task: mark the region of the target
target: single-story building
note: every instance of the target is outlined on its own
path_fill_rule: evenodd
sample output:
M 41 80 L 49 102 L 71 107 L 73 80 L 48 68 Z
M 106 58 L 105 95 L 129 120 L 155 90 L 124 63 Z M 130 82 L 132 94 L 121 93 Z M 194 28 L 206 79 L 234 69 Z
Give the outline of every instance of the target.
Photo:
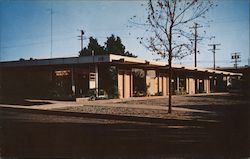
M 64 97 L 68 96 L 75 97 L 88 97 L 94 92 L 97 96 L 106 95 L 111 98 L 128 98 L 134 96 L 142 96 L 161 95 L 166 96 L 169 91 L 169 68 L 166 62 L 151 61 L 137 58 L 110 54 L 108 55 L 101 55 L 63 58 L 43 59 L 36 59 L 0 62 L 0 96 L 12 96 L 35 97 Z M 173 88 L 171 91 L 175 94 L 192 94 L 199 93 L 222 92 L 227 91 L 227 87 L 232 79 L 240 79 L 243 74 L 207 69 L 205 69 L 173 64 L 173 77 L 171 81 L 173 82 Z
M 247 65 L 243 66 L 238 66 L 237 68 L 233 67 L 221 67 L 215 68 L 218 70 L 231 72 L 236 73 L 241 73 L 242 75 L 241 80 L 232 81 L 232 85 L 230 85 L 229 90 L 231 92 L 239 92 L 246 96 L 250 97 L 250 69 L 250 65 Z

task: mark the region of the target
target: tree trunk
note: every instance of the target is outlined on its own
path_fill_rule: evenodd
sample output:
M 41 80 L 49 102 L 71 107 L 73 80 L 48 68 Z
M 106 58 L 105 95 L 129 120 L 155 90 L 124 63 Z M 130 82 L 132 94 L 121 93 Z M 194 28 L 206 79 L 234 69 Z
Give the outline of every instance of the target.
M 171 104 L 172 96 L 172 69 L 171 62 L 169 59 L 169 95 L 168 106 L 169 104 L 168 109 L 168 113 L 171 113 L 172 111 L 172 102 Z
M 168 61 L 169 67 L 169 95 L 168 106 L 169 104 L 168 109 L 168 113 L 171 113 L 172 111 L 172 102 L 171 104 L 172 98 L 172 43 L 171 45 L 172 40 L 170 37 L 170 41 L 169 45 L 171 50 L 169 52 L 169 57 Z
M 171 22 L 171 24 L 169 30 L 169 51 L 168 55 L 169 55 L 168 59 L 169 69 L 169 102 L 168 113 L 171 113 L 172 111 L 172 102 L 171 104 L 172 98 L 172 32 L 173 24 L 174 22 L 172 17 Z

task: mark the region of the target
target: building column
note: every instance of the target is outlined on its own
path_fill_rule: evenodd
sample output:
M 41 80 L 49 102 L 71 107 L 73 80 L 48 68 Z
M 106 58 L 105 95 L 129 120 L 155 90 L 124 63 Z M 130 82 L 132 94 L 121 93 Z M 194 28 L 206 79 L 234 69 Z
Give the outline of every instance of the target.
M 124 72 L 118 69 L 118 88 L 119 98 L 124 98 L 124 89 L 123 91 L 124 87 Z
M 95 68 L 95 87 L 97 97 L 99 94 L 99 82 L 98 84 L 99 76 L 98 72 L 99 74 L 98 70 L 98 66 L 96 63 Z
M 162 80 L 162 92 L 163 96 L 166 96 L 167 94 L 167 79 L 166 75 L 163 75 Z
M 134 92 L 133 87 L 133 75 L 131 70 L 130 77 L 130 97 L 133 97 Z
M 207 93 L 210 93 L 211 91 L 210 83 L 210 79 L 207 79 Z
M 208 80 L 206 79 L 204 79 L 204 92 L 207 93 L 208 93 L 209 89 L 208 91 Z
M 160 88 L 160 78 L 159 73 L 160 72 L 156 71 L 157 85 L 157 92 L 159 96 Z
M 198 81 L 197 80 L 193 78 L 189 78 L 189 85 L 188 83 L 189 87 L 189 94 L 195 94 L 196 92 L 196 82 L 194 81 Z
M 127 70 L 125 70 L 124 73 L 124 89 L 123 87 L 124 93 L 124 98 L 129 98 L 131 95 L 131 71 Z
M 189 78 L 186 78 L 186 91 L 189 95 Z
M 200 87 L 199 89 L 200 79 L 196 79 L 196 89 L 197 93 L 196 91 L 197 94 L 200 93 Z
M 177 88 L 177 93 L 179 93 L 179 77 L 177 75 L 176 82 L 177 87 L 176 90 Z

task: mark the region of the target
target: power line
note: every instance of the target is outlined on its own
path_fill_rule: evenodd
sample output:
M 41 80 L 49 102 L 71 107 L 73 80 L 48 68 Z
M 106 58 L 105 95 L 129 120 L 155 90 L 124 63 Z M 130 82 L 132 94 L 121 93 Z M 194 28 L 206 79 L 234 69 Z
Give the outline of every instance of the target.
M 210 44 L 207 46 L 213 46 L 211 47 L 213 48 L 208 50 L 213 52 L 213 67 L 214 71 L 216 67 L 215 64 L 215 56 L 216 50 L 220 50 L 215 47 L 220 45 L 222 44 Z

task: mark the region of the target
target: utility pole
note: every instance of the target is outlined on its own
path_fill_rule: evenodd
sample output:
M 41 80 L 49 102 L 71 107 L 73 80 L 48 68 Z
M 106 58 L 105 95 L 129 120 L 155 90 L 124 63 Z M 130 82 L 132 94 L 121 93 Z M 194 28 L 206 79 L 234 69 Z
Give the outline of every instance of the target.
M 84 31 L 82 30 L 80 30 L 80 36 L 77 36 L 81 38 L 79 39 L 81 42 L 81 50 L 83 50 L 83 39 Z
M 47 10 L 50 14 L 50 41 L 51 45 L 50 50 L 50 58 L 52 58 L 53 48 L 53 13 L 54 15 L 53 9 L 53 5 L 51 1 L 51 5 L 50 8 L 46 9 L 46 12 Z
M 53 12 L 52 5 L 50 9 L 51 21 L 51 44 L 50 57 L 52 58 L 53 42 Z
M 233 61 L 231 62 L 234 62 L 234 65 L 237 70 L 238 61 L 239 63 L 240 61 L 241 56 L 240 58 L 240 52 L 236 52 L 231 54 L 231 58 Z
M 194 40 L 194 54 L 195 58 L 194 56 L 195 60 L 194 58 L 195 63 L 195 67 L 197 67 L 197 41 L 202 39 L 197 38 L 199 37 L 198 36 L 197 30 L 198 28 L 202 28 L 202 26 L 197 23 L 196 24 L 195 22 L 193 27 L 189 27 L 190 29 L 194 29 L 194 37 L 195 35 L 194 39 L 190 39 L 193 40 Z
M 215 70 L 216 69 L 215 60 L 215 56 L 216 50 L 220 50 L 215 47 L 220 45 L 222 44 L 210 44 L 207 46 L 211 46 L 214 48 L 208 50 L 213 52 L 213 69 Z
M 201 26 L 197 23 L 196 24 L 195 22 L 193 27 L 189 27 L 190 29 L 194 29 L 194 39 L 190 39 L 193 40 L 194 40 L 194 62 L 195 62 L 194 66 L 197 67 L 197 41 L 202 39 L 198 38 L 198 34 L 197 29 L 203 27 Z M 199 79 L 195 78 L 195 93 L 198 93 L 199 91 Z

